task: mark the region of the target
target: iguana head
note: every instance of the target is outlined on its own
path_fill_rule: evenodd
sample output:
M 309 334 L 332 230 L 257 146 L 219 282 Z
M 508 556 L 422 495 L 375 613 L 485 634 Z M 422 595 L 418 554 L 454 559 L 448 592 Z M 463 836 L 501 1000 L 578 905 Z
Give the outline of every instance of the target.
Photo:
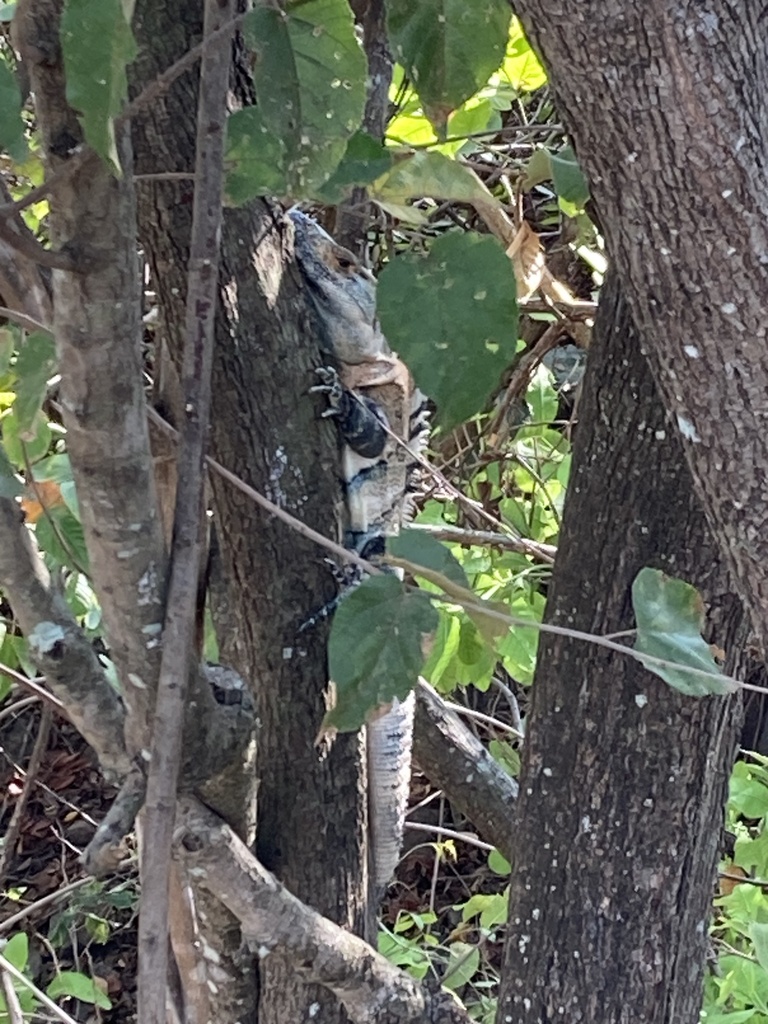
M 298 210 L 292 210 L 289 215 L 294 225 L 296 259 L 316 311 L 321 331 L 321 344 L 342 362 L 353 364 L 369 361 L 389 352 L 389 348 L 376 320 L 376 283 L 372 273 L 364 267 L 350 251 L 337 243 L 312 219 Z

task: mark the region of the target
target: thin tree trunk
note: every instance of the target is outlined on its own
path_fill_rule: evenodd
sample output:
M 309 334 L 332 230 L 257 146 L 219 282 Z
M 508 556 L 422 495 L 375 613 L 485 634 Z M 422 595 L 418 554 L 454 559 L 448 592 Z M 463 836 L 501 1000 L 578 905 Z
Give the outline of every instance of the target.
M 212 479 L 217 579 L 211 593 L 222 657 L 251 684 L 259 725 L 254 786 L 258 790 L 255 839 L 258 856 L 299 898 L 359 935 L 368 931 L 368 882 L 366 872 L 366 815 L 362 754 L 358 737 L 340 737 L 323 760 L 313 742 L 325 709 L 326 664 L 324 627 L 299 635 L 299 626 L 333 595 L 334 583 L 321 551 L 264 513 L 223 480 Z M 211 454 L 252 486 L 327 536 L 336 536 L 339 494 L 336 439 L 332 426 L 318 424 L 316 404 L 308 394 L 318 357 L 291 260 L 291 239 L 278 209 L 260 202 L 247 209 L 226 211 L 221 247 L 220 302 L 214 370 Z M 158 333 L 177 360 L 183 310 L 192 182 L 142 182 L 139 200 L 140 229 L 162 317 Z M 192 168 L 197 74 L 187 72 L 134 128 L 138 172 L 186 171 Z M 136 85 L 150 80 L 199 40 L 198 5 L 153 2 L 138 4 L 135 25 L 141 53 Z M 258 1019 L 259 1024 L 308 1019 L 322 1009 L 322 1020 L 343 1022 L 347 1018 L 332 997 L 304 983 L 274 954 L 262 964 L 258 1013 L 240 1008 L 239 1019 Z M 245 800 L 233 825 L 242 837 L 252 837 L 253 810 Z M 229 915 L 200 894 L 213 931 L 225 927 Z M 248 1004 L 254 1000 L 247 976 L 236 997 Z M 239 942 L 225 953 L 241 964 Z M 236 84 L 247 80 L 243 68 L 234 67 Z
M 739 697 L 694 699 L 682 696 L 631 660 L 563 637 L 542 636 L 523 761 L 516 854 L 510 896 L 510 932 L 505 952 L 497 1021 L 512 1024 L 576 1021 L 586 1024 L 694 1024 L 698 1019 L 713 884 L 729 771 L 735 749 L 740 704 Z M 604 287 L 581 403 L 572 477 L 565 508 L 562 536 L 546 612 L 549 623 L 605 634 L 633 627 L 629 586 L 642 566 L 654 566 L 697 585 L 708 605 L 711 639 L 728 652 L 729 668 L 738 667 L 746 635 L 746 620 L 695 496 L 677 433 L 669 425 L 615 276 Z

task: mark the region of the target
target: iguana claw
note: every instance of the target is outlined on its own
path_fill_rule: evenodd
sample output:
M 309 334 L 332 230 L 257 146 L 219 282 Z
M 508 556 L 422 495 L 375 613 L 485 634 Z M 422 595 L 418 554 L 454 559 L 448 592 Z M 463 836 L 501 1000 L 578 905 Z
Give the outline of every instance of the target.
M 315 372 L 322 382 L 309 388 L 310 393 L 322 393 L 326 395 L 329 407 L 320 414 L 322 418 L 338 416 L 342 413 L 342 405 L 344 389 L 336 369 L 330 366 L 316 368 Z

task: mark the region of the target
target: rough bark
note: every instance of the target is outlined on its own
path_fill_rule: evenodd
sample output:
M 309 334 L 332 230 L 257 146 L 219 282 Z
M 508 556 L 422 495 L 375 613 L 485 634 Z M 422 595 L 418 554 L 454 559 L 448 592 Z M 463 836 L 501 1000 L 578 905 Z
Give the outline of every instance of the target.
M 768 648 L 768 532 L 765 528 L 765 468 L 768 463 L 768 354 L 764 296 L 768 287 L 768 137 L 765 98 L 768 87 L 768 50 L 763 7 L 717 0 L 707 5 L 659 0 L 637 6 L 617 0 L 565 4 L 560 0 L 521 0 L 514 4 L 549 70 L 560 114 L 571 134 L 597 206 L 610 257 L 618 269 L 665 405 L 672 411 L 699 492 L 718 541 L 746 601 L 762 648 Z
M 323 760 L 312 745 L 323 713 L 326 673 L 324 628 L 298 636 L 298 626 L 332 596 L 334 582 L 317 549 L 264 514 L 228 484 L 216 479 L 213 484 L 218 580 L 212 592 L 222 654 L 251 684 L 260 727 L 257 752 L 258 805 L 257 850 L 260 858 L 302 900 L 359 934 L 367 928 L 366 815 L 360 744 L 357 737 L 340 737 Z M 221 292 L 214 363 L 211 455 L 254 487 L 326 535 L 335 537 L 338 485 L 336 440 L 331 426 L 318 427 L 316 404 L 307 397 L 317 357 L 298 282 L 290 268 L 291 237 L 278 211 L 261 202 L 246 210 L 227 210 L 221 246 Z M 139 206 L 140 226 L 162 312 L 160 333 L 178 359 L 190 221 L 189 186 L 175 182 L 142 183 Z M 190 170 L 194 149 L 195 73 L 186 73 L 134 127 L 138 169 L 146 173 Z M 136 29 L 142 53 L 137 69 L 137 85 L 149 81 L 200 39 L 197 4 L 143 3 L 137 8 Z M 345 1020 L 337 1005 L 314 988 L 301 986 L 289 965 L 274 957 L 262 965 L 259 1023 L 305 1018 L 322 1006 L 324 1020 Z M 254 821 L 244 805 L 235 829 L 246 838 Z M 242 987 L 238 996 L 247 1002 L 254 997 Z
M 725 796 L 739 717 L 739 698 L 690 699 L 675 692 L 630 659 L 558 636 L 544 635 L 541 642 L 523 760 L 515 865 L 510 894 L 510 932 L 505 952 L 498 1021 L 512 1024 L 552 1022 L 679 1024 L 697 1021 L 712 891 Z M 605 285 L 587 370 L 559 552 L 547 607 L 548 622 L 603 634 L 633 627 L 629 587 L 640 568 L 651 565 L 699 586 L 709 607 L 711 638 L 728 652 L 728 667 L 739 671 L 747 622 L 694 494 L 680 441 L 664 412 L 628 311 L 613 278 Z

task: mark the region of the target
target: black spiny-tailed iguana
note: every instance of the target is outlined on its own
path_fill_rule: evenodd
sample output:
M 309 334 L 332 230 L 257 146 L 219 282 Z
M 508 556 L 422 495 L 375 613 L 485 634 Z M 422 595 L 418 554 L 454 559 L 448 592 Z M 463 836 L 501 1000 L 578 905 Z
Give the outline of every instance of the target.
M 376 318 L 376 288 L 374 276 L 308 216 L 292 210 L 297 261 L 317 315 L 321 348 L 330 353 L 339 367 L 322 367 L 318 372 L 321 382 L 317 389 L 328 394 L 328 414 L 337 418 L 343 441 L 342 469 L 346 495 L 345 546 L 371 561 L 384 553 L 386 537 L 396 533 L 409 510 L 409 486 L 415 465 L 412 453 L 423 447 L 426 430 L 425 398 L 415 387 L 407 367 L 390 349 Z M 413 696 L 397 703 L 366 725 L 373 876 L 377 887 L 389 883 L 399 857 L 409 784 L 413 707 Z

